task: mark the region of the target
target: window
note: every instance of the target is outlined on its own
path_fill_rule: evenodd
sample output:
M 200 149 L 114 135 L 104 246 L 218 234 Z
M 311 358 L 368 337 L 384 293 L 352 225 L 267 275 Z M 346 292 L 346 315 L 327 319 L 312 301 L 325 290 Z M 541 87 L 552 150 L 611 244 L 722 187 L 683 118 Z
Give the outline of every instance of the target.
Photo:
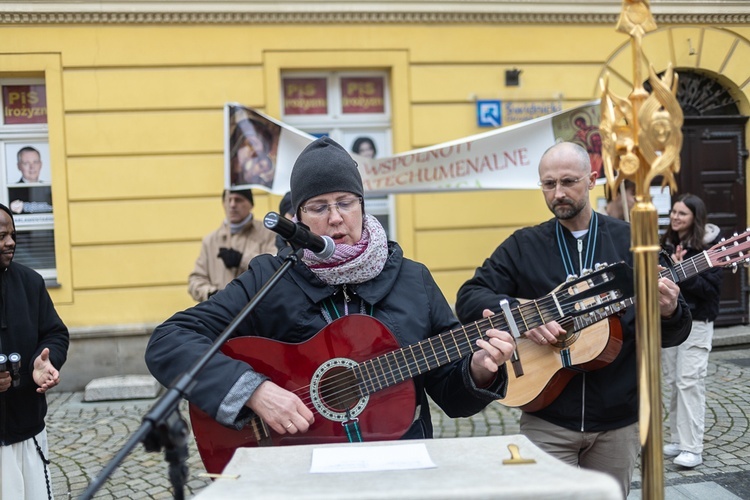
M 38 271 L 48 283 L 56 283 L 57 276 L 54 249 L 54 219 L 51 192 L 52 169 L 48 138 L 46 94 L 44 82 L 40 80 L 22 79 L 0 79 L 0 104 L 2 108 L 2 119 L 0 123 L 0 201 L 13 211 L 17 235 L 17 248 L 14 260 Z
M 388 78 L 385 72 L 362 71 L 350 72 L 290 72 L 282 73 L 282 121 L 318 137 L 328 135 L 351 152 L 370 157 L 392 156 L 391 134 L 391 117 Z M 366 197 L 365 204 L 367 211 L 379 219 L 390 239 L 395 239 L 395 221 L 392 196 Z

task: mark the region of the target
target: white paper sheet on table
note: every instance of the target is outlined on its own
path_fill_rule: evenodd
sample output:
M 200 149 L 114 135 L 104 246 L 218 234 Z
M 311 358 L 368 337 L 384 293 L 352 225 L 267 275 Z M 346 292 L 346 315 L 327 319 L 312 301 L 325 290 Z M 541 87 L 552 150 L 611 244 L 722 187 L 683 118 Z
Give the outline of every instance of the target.
M 436 467 L 431 459 L 424 443 L 383 446 L 355 446 L 317 448 L 313 450 L 310 473 L 326 473 L 359 472 L 393 470 L 423 469 Z

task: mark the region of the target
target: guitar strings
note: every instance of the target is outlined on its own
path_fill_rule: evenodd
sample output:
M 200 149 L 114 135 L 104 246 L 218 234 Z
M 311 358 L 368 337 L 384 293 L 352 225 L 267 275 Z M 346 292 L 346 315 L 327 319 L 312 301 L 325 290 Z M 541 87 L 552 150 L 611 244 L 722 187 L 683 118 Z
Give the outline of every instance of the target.
M 439 351 L 444 356 L 439 356 L 433 351 L 431 356 L 426 356 L 425 361 L 428 370 L 433 368 L 431 361 L 437 363 L 435 367 L 454 360 L 462 358 L 466 355 L 463 351 L 474 352 L 477 348 L 475 342 L 476 338 L 483 338 L 483 331 L 488 327 L 507 330 L 507 323 L 503 325 L 504 315 L 495 315 L 458 329 L 424 340 L 409 349 L 413 351 L 414 347 L 423 344 L 433 344 L 437 341 L 441 342 L 444 348 Z M 538 308 L 535 304 L 524 304 L 518 308 L 522 313 L 525 308 L 528 317 L 530 312 L 540 313 L 538 322 L 536 326 L 546 323 L 545 316 L 554 316 L 557 311 L 557 307 L 551 307 L 552 300 L 546 301 L 540 300 Z M 371 385 L 388 386 L 388 373 L 383 373 L 374 379 L 370 379 Z M 396 365 L 403 366 L 412 374 L 411 368 L 415 366 L 409 359 L 406 365 Z M 415 360 L 416 366 L 414 371 L 422 373 L 419 360 Z M 447 343 L 450 347 L 446 348 L 445 337 L 449 339 Z M 390 376 L 395 381 L 395 375 Z M 455 339 L 457 335 L 460 340 Z M 544 304 L 541 302 L 549 302 Z
M 433 363 L 435 368 L 443 365 L 431 344 L 440 337 L 454 336 L 459 332 L 463 333 L 464 340 L 454 342 L 459 355 L 458 359 L 464 358 L 462 351 L 464 347 L 471 353 L 475 352 L 475 340 L 484 337 L 483 333 L 488 327 L 508 331 L 508 324 L 503 314 L 499 313 L 494 315 L 439 335 L 428 338 L 400 350 L 403 354 L 408 347 L 412 352 L 418 347 L 418 351 L 424 353 L 424 344 L 429 344 L 428 354 L 423 358 L 429 370 Z M 538 325 L 532 324 L 531 328 L 550 322 L 543 318 L 559 313 L 555 298 L 563 311 L 563 315 L 556 319 L 560 320 L 569 314 L 568 307 L 577 303 L 579 299 L 574 296 L 568 298 L 567 291 L 565 289 L 537 300 L 521 304 L 511 311 L 516 322 L 516 312 L 520 313 L 524 326 L 529 326 L 525 317 L 538 317 Z M 328 378 L 323 389 L 319 394 L 324 403 L 338 397 L 347 400 L 352 398 L 359 399 L 363 394 L 359 384 L 367 385 L 367 381 L 354 376 L 359 381 L 355 386 L 349 385 L 353 369 L 349 369 Z M 310 392 L 310 384 L 292 390 L 311 411 L 315 411 Z M 387 373 L 383 373 L 374 378 L 369 377 L 370 384 L 374 389 L 377 382 L 381 389 L 389 387 Z M 357 364 L 357 368 L 362 372 L 363 365 L 374 362 L 389 355 L 395 356 L 397 350 Z M 409 360 L 405 367 L 411 376 L 412 370 L 420 374 L 419 361 L 415 357 L 413 366 Z M 252 420 L 257 421 L 262 420 L 256 415 Z M 404 377 L 398 383 L 408 379 Z M 446 362 L 450 361 L 449 353 Z
M 441 357 L 431 349 L 433 355 L 424 357 L 427 370 L 432 369 L 431 360 L 436 363 L 435 367 L 451 361 L 451 353 L 459 355 L 454 359 L 459 359 L 465 357 L 464 348 L 471 352 L 475 352 L 475 344 L 474 339 L 482 337 L 482 330 L 487 326 L 502 329 L 508 329 L 505 325 L 493 325 L 492 320 L 497 317 L 502 320 L 503 316 L 496 315 L 479 321 L 472 325 L 467 325 L 458 330 L 451 331 L 422 341 L 401 350 L 387 353 L 379 357 L 361 363 L 357 366 L 362 374 L 362 367 L 366 368 L 367 363 L 380 365 L 380 374 L 375 377 L 359 378 L 360 382 L 367 387 L 368 381 L 374 390 L 366 390 L 368 394 L 393 385 L 413 376 L 412 367 L 414 371 L 421 374 L 420 363 L 419 359 L 406 360 L 405 349 L 413 350 L 416 345 L 423 352 L 421 344 L 429 343 L 431 348 L 435 340 L 440 340 L 444 348 L 440 352 L 446 355 Z M 361 390 L 350 385 L 340 386 L 342 384 L 328 383 L 328 392 L 321 391 L 321 395 L 324 399 L 343 395 L 348 398 L 357 397 L 362 394 Z M 540 300 L 538 310 L 541 314 L 539 325 L 549 321 L 544 319 L 545 314 L 557 312 L 557 308 L 549 307 L 549 304 L 542 304 L 543 300 Z M 524 304 L 518 309 L 536 310 L 535 304 Z M 453 342 L 447 342 L 456 346 L 446 349 L 445 336 L 452 337 Z M 398 371 L 394 370 L 392 364 L 386 359 L 390 354 L 396 362 L 395 366 Z M 466 340 L 457 341 L 454 336 L 461 331 Z M 398 363 L 396 356 L 400 352 L 407 363 Z M 347 377 L 346 384 L 351 378 L 351 370 L 340 375 Z M 468 330 L 475 329 L 478 334 L 472 332 L 471 339 Z M 384 363 L 390 371 L 382 370 Z M 403 375 L 404 371 L 409 371 L 409 377 Z M 328 380 L 335 381 L 336 376 L 332 376 Z M 609 298 L 606 294 L 602 294 L 602 298 Z M 566 311 L 561 318 L 568 316 Z M 564 300 L 560 305 L 566 305 Z M 304 400 L 308 399 L 305 394 Z M 400 377 L 396 378 L 397 373 Z M 388 382 L 392 380 L 393 384 Z
M 328 391 L 321 390 L 320 395 L 322 399 L 344 396 L 348 398 L 358 397 L 364 392 L 359 389 L 361 384 L 369 381 L 374 390 L 367 392 L 368 394 L 400 382 L 408 378 L 403 376 L 403 367 L 412 377 L 411 366 L 416 372 L 421 374 L 419 367 L 419 360 L 415 360 L 416 366 L 409 361 L 405 364 L 399 364 L 395 357 L 400 351 L 403 358 L 406 348 L 413 350 L 416 345 L 424 352 L 421 345 L 428 343 L 433 355 L 424 357 L 428 370 L 432 368 L 429 361 L 434 361 L 437 367 L 452 360 L 448 349 L 443 349 L 447 354 L 446 361 L 441 361 L 432 347 L 432 343 L 436 340 L 440 340 L 445 348 L 445 338 L 453 336 L 458 332 L 463 332 L 468 341 L 460 344 L 453 340 L 459 359 L 465 356 L 462 352 L 462 348 L 468 348 L 469 352 L 474 352 L 474 343 L 468 337 L 467 328 L 475 328 L 479 332 L 478 339 L 482 336 L 481 330 L 487 326 L 502 329 L 507 329 L 507 325 L 493 325 L 492 320 L 496 318 L 502 319 L 503 315 L 495 315 L 470 325 L 435 336 L 397 351 L 393 351 L 359 364 L 357 368 L 361 369 L 367 363 L 373 364 L 377 361 L 381 368 L 381 372 L 376 378 L 370 377 L 363 380 L 360 376 L 358 386 L 344 385 L 342 389 L 340 382 L 347 383 L 352 379 L 352 370 L 347 370 L 326 379 Z M 515 309 L 522 311 L 539 313 L 539 325 L 549 321 L 544 319 L 545 315 L 558 312 L 558 307 L 551 307 L 554 301 L 554 297 L 548 296 L 536 301 L 523 304 Z M 299 388 L 294 391 L 307 404 L 311 401 L 309 385 Z M 563 296 L 557 300 L 561 307 L 568 307 L 567 291 L 557 292 Z M 396 380 L 396 372 L 387 360 L 388 355 L 393 357 L 400 376 L 400 380 Z M 580 299 L 572 295 L 571 300 L 573 304 L 577 303 Z M 607 294 L 600 294 L 600 298 L 605 299 L 609 298 Z M 391 371 L 382 370 L 384 363 Z M 563 317 L 567 316 L 568 312 L 563 312 Z M 389 378 L 393 380 L 393 384 L 389 384 Z M 347 380 L 340 380 L 343 376 Z
M 456 359 L 464 358 L 463 350 L 468 349 L 469 353 L 475 352 L 475 339 L 483 337 L 483 331 L 487 328 L 508 329 L 502 314 L 497 314 L 460 328 L 424 340 L 396 351 L 390 352 L 358 364 L 357 368 L 363 375 L 363 365 L 377 363 L 382 367 L 386 366 L 390 371 L 382 371 L 375 377 L 353 377 L 359 382 L 353 386 L 349 383 L 352 379 L 352 369 L 345 370 L 326 379 L 319 394 L 323 401 L 357 399 L 366 392 L 359 389 L 362 384 L 367 385 L 368 381 L 375 390 L 380 390 L 413 377 L 413 373 L 422 374 L 418 359 L 407 360 L 406 364 L 400 364 L 395 356 L 400 352 L 405 359 L 405 348 L 413 351 L 418 347 L 420 352 L 425 352 L 424 345 L 429 344 L 428 354 L 423 358 L 429 370 L 451 361 L 450 349 L 445 348 L 445 338 L 454 337 L 450 343 L 455 346 L 454 352 L 459 355 Z M 538 316 L 540 322 L 536 326 L 546 323 L 545 317 L 560 314 L 552 296 L 547 296 L 541 299 L 520 305 L 512 312 L 519 311 L 526 326 L 526 317 Z M 309 385 L 292 390 L 310 409 L 312 398 Z M 564 296 L 556 298 L 561 308 L 568 307 L 567 290 L 555 293 Z M 441 341 L 444 348 L 440 351 L 446 355 L 443 359 L 434 351 L 433 342 L 437 340 Z M 396 379 L 397 372 L 386 358 L 390 355 L 394 358 L 400 381 Z M 459 332 L 466 340 L 457 341 L 455 337 Z M 409 372 L 410 377 L 404 377 L 403 371 Z M 574 305 L 579 299 L 569 301 Z M 569 314 L 564 311 L 563 317 Z M 471 338 L 468 331 L 472 332 Z M 390 378 L 394 383 L 389 383 Z
M 343 371 L 326 379 L 325 387 L 321 387 L 320 396 L 323 401 L 339 398 L 359 398 L 365 391 L 360 390 L 360 384 L 369 385 L 376 389 L 368 393 L 393 385 L 389 383 L 389 378 L 398 383 L 406 379 L 395 381 L 396 372 L 390 362 L 383 363 L 382 359 L 390 355 L 394 357 L 399 351 L 393 351 L 360 363 L 357 367 L 362 375 L 366 370 L 363 365 L 378 363 L 381 367 L 386 366 L 390 371 L 381 370 L 380 374 L 375 377 L 359 378 L 359 384 L 342 386 L 341 382 L 348 383 L 351 379 L 351 370 Z M 461 332 L 468 338 L 467 330 L 475 330 L 479 334 L 474 333 L 474 338 L 482 338 L 483 330 L 493 326 L 492 321 L 499 323 L 503 315 L 496 315 L 489 318 L 484 318 L 472 324 L 466 325 L 459 329 L 448 332 L 429 338 L 407 347 L 417 351 L 427 353 L 423 358 L 429 370 L 442 365 L 440 358 L 432 347 L 432 343 L 438 340 L 442 342 L 445 337 Z M 294 391 L 308 407 L 311 402 L 310 385 L 306 385 L 294 390 Z M 405 371 L 423 373 L 419 366 L 419 360 L 415 359 L 415 363 L 408 362 L 405 366 L 396 362 L 396 368 L 403 367 Z M 474 353 L 472 340 L 466 341 L 461 340 L 461 346 L 457 347 L 460 355 L 462 347 L 467 348 Z M 532 304 L 524 304 L 518 308 L 526 309 L 530 312 L 536 309 Z M 541 304 L 540 308 L 549 312 L 555 309 Z M 503 329 L 508 327 L 501 325 L 494 325 L 495 328 Z M 428 348 L 424 349 L 425 344 L 430 344 Z M 404 353 L 404 349 L 399 350 Z M 539 302 L 547 302 L 543 300 Z

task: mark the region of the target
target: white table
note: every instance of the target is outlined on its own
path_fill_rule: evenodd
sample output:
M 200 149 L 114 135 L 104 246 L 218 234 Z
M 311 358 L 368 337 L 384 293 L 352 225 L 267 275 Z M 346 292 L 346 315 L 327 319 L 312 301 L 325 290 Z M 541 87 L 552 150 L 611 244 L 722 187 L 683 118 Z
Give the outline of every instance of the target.
M 224 476 L 237 475 L 236 479 L 224 477 L 218 479 L 194 497 L 201 500 L 256 499 L 458 499 L 498 498 L 517 499 L 564 499 L 621 500 L 621 492 L 618 483 L 608 475 L 566 465 L 543 452 L 522 435 L 360 443 L 252 448 L 239 448 L 224 471 Z M 310 469 L 313 449 L 334 446 L 392 446 L 407 443 L 424 443 L 436 468 L 362 472 L 311 474 Z M 511 458 L 508 444 L 518 445 L 521 458 L 535 460 L 533 464 L 503 464 L 503 460 Z

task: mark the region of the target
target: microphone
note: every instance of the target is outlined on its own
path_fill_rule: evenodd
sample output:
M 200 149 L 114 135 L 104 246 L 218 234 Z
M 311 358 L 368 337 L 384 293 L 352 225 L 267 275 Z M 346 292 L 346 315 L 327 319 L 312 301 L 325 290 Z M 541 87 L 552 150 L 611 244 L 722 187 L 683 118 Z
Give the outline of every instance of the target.
M 11 374 L 12 382 L 12 387 L 18 387 L 20 384 L 20 364 L 21 358 L 20 354 L 16 353 L 11 353 L 8 357 L 7 365 L 9 366 Z
M 268 212 L 263 221 L 265 227 L 277 233 L 290 243 L 293 247 L 307 249 L 311 250 L 318 259 L 324 260 L 330 258 L 333 254 L 335 250 L 335 244 L 332 238 L 328 236 L 320 236 L 313 233 L 307 226 L 302 223 L 295 223 L 275 212 Z

